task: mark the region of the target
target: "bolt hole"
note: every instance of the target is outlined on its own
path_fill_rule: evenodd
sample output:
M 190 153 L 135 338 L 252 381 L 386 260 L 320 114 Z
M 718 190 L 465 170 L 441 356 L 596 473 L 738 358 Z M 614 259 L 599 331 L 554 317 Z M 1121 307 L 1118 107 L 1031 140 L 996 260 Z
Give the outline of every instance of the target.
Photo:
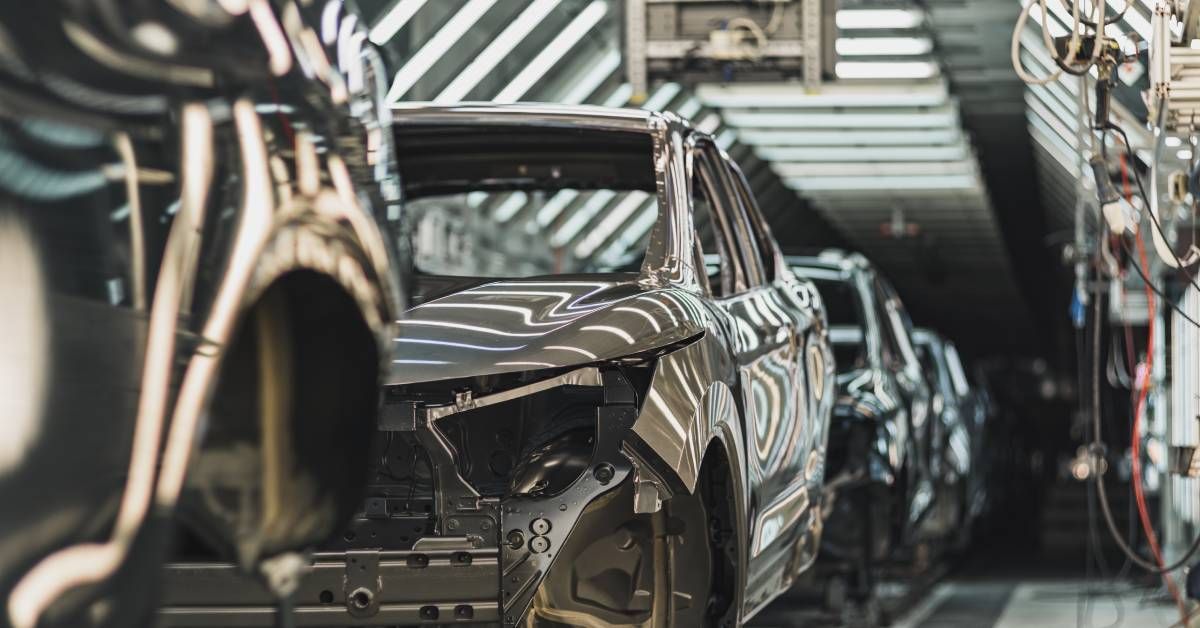
M 319 594 L 319 599 L 320 603 L 325 604 L 331 604 L 334 600 L 334 596 L 332 591 L 328 590 L 322 590 Z
M 356 608 L 362 610 L 368 608 L 371 604 L 373 596 L 371 592 L 365 589 L 358 589 L 351 594 L 350 599 L 351 604 Z

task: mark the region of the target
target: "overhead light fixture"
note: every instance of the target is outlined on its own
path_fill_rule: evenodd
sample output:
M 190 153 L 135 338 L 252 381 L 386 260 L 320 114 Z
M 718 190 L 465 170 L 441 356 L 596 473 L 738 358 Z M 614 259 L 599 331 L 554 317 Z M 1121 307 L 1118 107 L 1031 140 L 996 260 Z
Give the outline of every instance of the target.
M 603 101 L 602 105 L 608 107 L 623 107 L 627 105 L 633 93 L 633 89 L 631 83 L 622 83 Z
M 391 40 L 410 19 L 425 5 L 427 0 L 396 0 L 384 14 L 371 28 L 369 32 L 369 40 L 376 45 L 382 45 Z
M 737 138 L 737 132 L 730 128 L 727 128 L 716 136 L 714 140 L 717 145 L 723 150 L 728 150 Z
M 851 130 L 872 129 L 929 129 L 958 127 L 957 109 L 948 104 L 943 106 L 904 112 L 870 113 L 854 111 L 809 113 L 803 111 L 789 112 L 740 110 L 728 109 L 722 113 L 728 124 L 741 128 L 773 129 L 777 130 L 835 128 Z
M 500 204 L 492 210 L 492 216 L 497 222 L 504 223 L 511 219 L 526 205 L 528 198 L 527 194 L 522 191 L 517 191 L 512 193 Z
M 592 218 L 618 195 L 614 190 L 602 189 L 592 193 L 590 198 L 580 207 L 570 214 L 565 224 L 551 236 L 551 245 L 556 248 L 566 245 L 581 231 Z
M 919 79 L 930 78 L 938 74 L 938 65 L 931 61 L 872 62 L 854 61 L 838 61 L 835 66 L 835 71 L 838 78 L 851 79 Z
M 933 41 L 927 37 L 856 37 L 854 38 L 837 38 L 835 45 L 836 53 L 843 56 L 887 56 L 922 55 L 929 54 L 933 49 Z
M 1164 142 L 1167 147 L 1176 148 L 1182 145 L 1182 139 L 1176 136 L 1167 136 L 1164 140 Z
M 1177 157 L 1181 160 L 1191 160 L 1193 155 L 1191 150 L 1187 149 L 1184 149 L 1177 152 Z
M 387 101 L 392 102 L 399 101 L 434 64 L 495 4 L 497 0 L 470 0 L 457 13 L 398 70 L 388 94 Z
M 604 263 L 612 263 L 617 261 L 644 237 L 657 221 L 659 213 L 656 199 L 651 199 L 646 205 L 638 216 L 625 224 L 621 233 L 600 256 L 600 260 Z
M 948 89 L 944 78 L 933 81 L 901 84 L 886 82 L 871 84 L 834 84 L 822 86 L 819 91 L 813 92 L 799 84 L 775 83 L 744 83 L 722 84 L 708 83 L 697 85 L 696 95 L 708 106 L 723 108 L 804 108 L 864 106 L 875 107 L 885 102 L 888 106 L 933 106 L 946 103 L 948 99 Z
M 755 151 L 759 158 L 772 162 L 922 162 L 964 160 L 970 156 L 969 147 L 961 142 L 953 145 L 937 146 L 904 146 L 898 147 L 860 146 L 760 146 Z
M 526 66 L 493 100 L 502 103 L 511 103 L 520 99 L 568 52 L 595 26 L 606 13 L 608 8 L 606 0 L 595 0 L 586 7 L 548 44 Z
M 664 108 L 678 95 L 682 88 L 678 83 L 670 82 L 659 85 L 643 104 L 641 108 L 650 111 L 658 111 Z
M 741 131 L 741 139 L 745 144 L 765 146 L 792 147 L 854 146 L 859 147 L 924 145 L 942 145 L 955 143 L 962 139 L 962 132 L 956 127 L 945 128 L 910 130 L 879 130 L 867 131 L 845 130 L 766 130 L 746 129 Z
M 788 186 L 803 192 L 824 191 L 856 191 L 871 192 L 886 191 L 893 192 L 903 190 L 909 191 L 972 190 L 979 190 L 978 180 L 972 175 L 947 175 L 943 176 L 851 177 L 817 177 L 785 180 Z
M 700 101 L 694 97 L 690 97 L 689 99 L 675 110 L 676 114 L 685 119 L 689 120 L 699 112 L 702 106 Z
M 836 24 L 838 28 L 847 30 L 862 29 L 909 29 L 919 27 L 924 22 L 924 15 L 922 11 L 914 9 L 849 9 L 838 11 L 836 15 Z
M 1048 28 L 1052 37 L 1061 37 L 1067 35 L 1069 32 L 1065 25 L 1061 22 L 1057 16 L 1049 15 L 1049 25 L 1045 23 L 1045 17 L 1040 10 L 1030 10 L 1030 16 L 1039 28 Z M 1058 7 L 1052 3 L 1047 4 L 1053 9 Z
M 721 116 L 713 111 L 695 124 L 695 127 L 702 132 L 709 134 L 715 133 L 722 123 Z
M 648 194 L 639 190 L 634 190 L 607 214 L 595 228 L 588 233 L 575 249 L 574 253 L 577 258 L 589 258 L 618 228 L 627 223 L 636 210 L 651 203 L 655 203 L 657 199 L 651 198 L 649 202 L 645 200 Z
M 434 103 L 447 103 L 461 101 L 536 27 L 541 24 L 548 14 L 559 4 L 561 0 L 534 0 L 515 18 L 510 21 L 507 27 L 494 37 L 485 49 L 475 56 L 474 60 L 456 76 L 446 88 L 434 99 Z
M 545 227 L 551 224 L 566 207 L 579 196 L 579 192 L 572 189 L 564 189 L 559 191 L 547 201 L 539 210 L 536 215 L 535 219 L 539 227 Z
M 600 59 L 589 65 L 590 69 L 582 77 L 566 90 L 565 95 L 555 101 L 566 104 L 580 104 L 586 101 L 599 87 L 605 81 L 620 67 L 621 57 L 620 51 L 615 48 L 609 48 L 603 54 Z
M 891 177 L 965 175 L 975 173 L 975 165 L 973 161 L 960 160 L 939 162 L 885 162 L 773 163 L 771 168 L 784 179 L 800 179 L 828 177 Z

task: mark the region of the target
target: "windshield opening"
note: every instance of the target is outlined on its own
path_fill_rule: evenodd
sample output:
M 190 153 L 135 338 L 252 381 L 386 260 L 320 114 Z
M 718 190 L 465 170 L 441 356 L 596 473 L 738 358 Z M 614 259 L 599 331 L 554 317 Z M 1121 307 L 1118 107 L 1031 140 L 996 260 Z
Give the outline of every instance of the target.
M 408 216 L 413 226 L 413 259 L 418 276 L 505 278 L 602 273 L 639 273 L 645 257 L 646 242 L 659 214 L 652 139 L 648 133 L 541 126 L 460 126 L 403 126 L 397 133 Z

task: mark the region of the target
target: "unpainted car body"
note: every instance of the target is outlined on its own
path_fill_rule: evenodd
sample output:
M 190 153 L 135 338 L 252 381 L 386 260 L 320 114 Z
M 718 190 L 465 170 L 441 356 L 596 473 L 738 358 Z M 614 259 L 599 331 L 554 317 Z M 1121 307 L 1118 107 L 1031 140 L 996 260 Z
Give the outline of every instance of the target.
M 741 622 L 777 595 L 813 560 L 819 538 L 826 432 L 833 401 L 833 366 L 819 296 L 787 269 L 737 167 L 706 137 L 673 115 L 627 110 L 525 105 L 397 108 L 397 137 L 409 212 L 435 233 L 458 219 L 446 214 L 451 204 L 474 216 L 508 216 L 487 227 L 433 241 L 475 238 L 466 258 L 455 249 L 439 261 L 417 249 L 418 303 L 402 322 L 367 505 L 342 538 L 316 557 L 317 566 L 296 599 L 303 616 L 367 626 L 441 620 L 517 624 L 689 626 Z M 571 257 L 537 264 L 533 252 L 493 268 L 484 259 L 523 236 L 520 228 L 493 235 L 525 214 L 534 221 L 566 202 L 581 212 L 612 201 L 615 213 L 645 208 L 649 219 L 642 258 L 589 256 L 626 234 L 566 228 L 573 218 L 544 220 L 534 238 L 553 240 Z M 170 614 L 176 625 L 214 625 L 218 617 L 253 618 L 255 609 L 232 578 L 212 590 L 175 595 L 175 603 L 194 612 Z M 713 243 L 715 275 L 710 283 L 700 239 Z M 713 222 L 695 224 L 702 208 Z M 357 565 L 366 565 L 371 577 L 358 577 Z M 607 241 L 584 247 L 589 236 Z
M 933 459 L 934 430 L 930 414 L 931 394 L 911 341 L 912 327 L 903 305 L 890 285 L 862 255 L 828 251 L 816 257 L 788 257 L 788 263 L 797 274 L 814 282 L 822 294 L 830 319 L 830 331 L 838 366 L 838 395 L 831 427 L 829 477 L 836 488 L 821 557 L 854 565 L 861 570 L 904 553 L 922 537 L 922 525 L 933 508 L 936 480 Z
M 987 501 L 983 448 L 987 414 L 986 399 L 971 385 L 955 344 L 933 330 L 918 328 L 913 338 L 934 393 L 932 404 L 938 435 L 934 439 L 936 474 L 943 490 L 951 492 L 943 501 L 951 505 L 945 513 L 948 524 L 958 530 L 965 540 L 973 522 L 984 509 Z
M 131 626 L 151 623 L 174 515 L 250 570 L 266 567 L 281 592 L 294 573 L 271 560 L 323 540 L 356 509 L 379 397 L 378 383 L 388 364 L 395 319 L 404 308 L 394 233 L 398 196 L 378 56 L 361 45 L 363 32 L 344 9 L 289 2 L 47 2 L 6 4 L 0 13 L 0 258 L 0 408 L 6 445 L 0 447 L 0 626 Z

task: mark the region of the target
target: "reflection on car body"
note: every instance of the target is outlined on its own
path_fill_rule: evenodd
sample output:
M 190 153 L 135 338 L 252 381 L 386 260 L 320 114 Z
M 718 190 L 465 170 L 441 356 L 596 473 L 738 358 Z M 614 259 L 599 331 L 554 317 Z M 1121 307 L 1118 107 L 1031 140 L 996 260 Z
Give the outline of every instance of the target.
M 17 448 L 0 455 L 0 600 L 0 626 L 143 626 L 152 610 L 173 513 L 249 569 L 268 568 L 282 593 L 293 573 L 271 560 L 322 540 L 354 512 L 370 434 L 396 318 L 403 307 L 390 231 L 398 200 L 386 109 L 380 107 L 378 56 L 350 41 L 360 30 L 317 34 L 321 7 L 288 3 L 77 3 L 52 1 L 4 5 L 0 26 L 0 286 L 12 307 L 0 307 L 0 415 Z M 344 24 L 345 12 L 333 12 L 325 23 Z
M 296 597 L 301 616 L 375 626 L 441 620 L 566 625 L 706 625 L 745 619 L 782 591 L 812 562 L 819 537 L 826 431 L 833 400 L 833 364 L 816 290 L 789 272 L 736 166 L 705 136 L 670 114 L 585 107 L 462 105 L 395 109 L 407 210 L 416 222 L 417 304 L 401 323 L 366 506 L 342 537 L 317 556 L 317 567 Z M 179 625 L 212 625 L 217 617 L 253 618 L 259 606 L 232 577 L 216 588 L 177 596 Z M 632 215 L 630 229 L 614 229 Z
M 935 475 L 939 478 L 939 489 L 948 494 L 938 499 L 948 506 L 943 510 L 941 525 L 960 530 L 961 541 L 965 543 L 970 525 L 986 505 L 986 487 L 982 462 L 986 409 L 982 398 L 971 386 L 954 343 L 932 330 L 916 329 L 914 341 L 934 393 L 932 408 L 937 416 L 937 435 L 934 440 Z

